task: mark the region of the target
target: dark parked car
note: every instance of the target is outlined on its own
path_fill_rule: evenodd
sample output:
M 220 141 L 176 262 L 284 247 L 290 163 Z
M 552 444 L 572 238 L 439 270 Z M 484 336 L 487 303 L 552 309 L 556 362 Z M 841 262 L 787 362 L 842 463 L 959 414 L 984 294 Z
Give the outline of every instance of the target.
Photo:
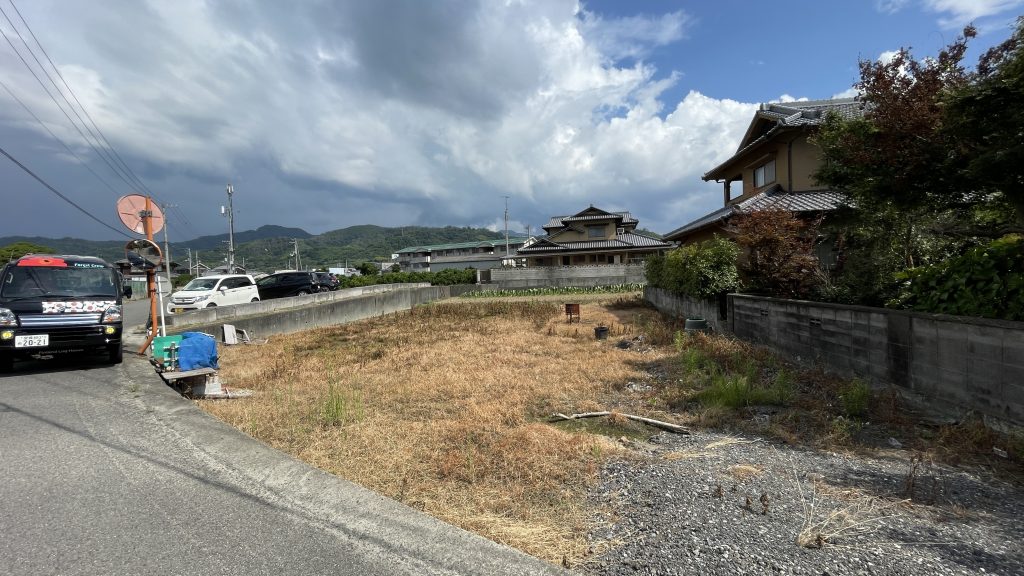
M 340 283 L 333 274 L 326 272 L 317 272 L 316 274 L 322 291 L 334 291 L 338 289 L 340 285 Z
M 261 300 L 294 296 L 315 293 L 321 290 L 316 274 L 312 272 L 280 272 L 263 277 L 256 282 Z

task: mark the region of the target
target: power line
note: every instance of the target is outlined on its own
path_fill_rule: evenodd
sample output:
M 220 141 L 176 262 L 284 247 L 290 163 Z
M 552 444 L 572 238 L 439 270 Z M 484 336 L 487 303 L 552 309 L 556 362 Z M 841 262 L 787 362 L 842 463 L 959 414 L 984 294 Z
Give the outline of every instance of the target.
M 52 138 L 58 142 L 101 182 L 114 194 L 118 194 L 111 184 L 103 178 L 89 166 L 87 162 L 83 159 L 69 146 L 54 133 L 15 93 L 11 90 L 9 86 L 0 79 L 0 84 L 7 92 L 33 119 L 49 133 Z
M 131 169 L 110 142 L 59 70 L 17 7 L 13 0 L 9 0 L 22 24 L 71 96 L 88 119 L 88 124 L 58 85 L 8 14 L 0 6 L 0 12 L 12 28 L 50 83 L 92 138 L 91 140 L 57 100 L 14 44 L 7 34 L 0 30 L 8 44 L 58 108 L 62 112 L 86 143 L 130 189 L 137 188 L 145 192 L 159 203 L 163 202 Z M 66 144 L 59 138 L 4 84 L 5 89 L 17 101 L 57 140 L 109 189 L 117 194 L 111 185 L 102 178 Z M 181 211 L 176 211 L 180 223 L 196 234 L 187 218 Z
M 89 147 L 93 149 L 115 174 L 130 187 L 134 187 L 115 167 L 103 152 L 97 148 L 89 138 L 56 99 L 24 57 L 4 31 L 0 29 L 0 32 L 18 57 L 34 77 L 50 98 L 58 108 L 62 112 Z
M 67 89 L 68 93 L 72 96 L 102 139 L 111 155 L 119 162 L 128 176 L 143 190 L 151 196 L 156 197 L 124 161 L 100 129 L 88 111 L 80 101 L 75 93 L 54 63 L 20 12 L 13 0 L 9 0 L 23 25 L 44 55 L 51 67 Z M 63 93 L 25 40 L 5 12 L 4 15 L 35 60 L 62 97 L 89 132 L 99 143 L 99 140 L 75 109 L 75 108 Z
M 107 228 L 132 240 L 133 237 L 118 229 L 111 226 L 86 210 L 45 181 L 31 170 L 16 159 L 0 146 L 0 152 L 20 168 L 39 182 L 52 192 L 95 221 Z

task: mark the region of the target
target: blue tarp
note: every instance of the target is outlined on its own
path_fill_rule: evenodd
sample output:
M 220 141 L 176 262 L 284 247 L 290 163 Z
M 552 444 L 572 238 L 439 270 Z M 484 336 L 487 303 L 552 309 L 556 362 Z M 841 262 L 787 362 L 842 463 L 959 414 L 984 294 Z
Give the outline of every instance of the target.
M 179 370 L 184 371 L 207 367 L 218 369 L 218 359 L 216 341 L 209 335 L 198 332 L 185 332 L 181 334 L 182 338 L 178 354 Z

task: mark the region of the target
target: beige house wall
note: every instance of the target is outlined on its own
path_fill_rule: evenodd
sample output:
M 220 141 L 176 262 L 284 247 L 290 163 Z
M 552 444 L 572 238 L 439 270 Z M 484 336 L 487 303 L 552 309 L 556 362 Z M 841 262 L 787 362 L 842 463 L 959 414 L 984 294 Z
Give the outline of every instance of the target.
M 794 141 L 792 154 L 793 170 L 793 176 L 792 189 L 800 191 L 813 190 L 823 190 L 829 187 L 815 183 L 812 174 L 821 166 L 821 149 L 807 140 L 807 136 L 801 136 L 798 140 Z
M 820 164 L 820 150 L 808 141 L 807 135 L 802 134 L 795 137 L 790 148 L 790 141 L 784 138 L 766 143 L 750 151 L 737 159 L 732 165 L 733 170 L 725 173 L 742 174 L 742 185 L 739 180 L 731 183 L 732 203 L 742 201 L 758 193 L 764 187 L 754 188 L 754 173 L 756 168 L 773 157 L 776 162 L 775 170 L 776 176 L 775 180 L 766 184 L 766 187 L 778 183 L 785 191 L 823 189 L 823 187 L 815 184 L 811 175 Z M 792 169 L 792 183 L 789 177 Z

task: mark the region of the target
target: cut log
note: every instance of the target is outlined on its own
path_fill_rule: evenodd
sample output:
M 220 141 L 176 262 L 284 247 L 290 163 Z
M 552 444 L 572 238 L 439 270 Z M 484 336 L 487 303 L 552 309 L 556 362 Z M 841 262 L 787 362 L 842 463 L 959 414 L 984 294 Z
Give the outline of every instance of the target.
M 559 413 L 553 414 L 551 422 L 560 421 L 609 416 L 616 414 L 624 418 L 678 434 L 690 434 L 690 431 L 685 427 L 675 424 L 630 414 L 620 413 L 615 413 L 607 411 L 600 411 L 598 412 L 581 413 L 569 415 Z

